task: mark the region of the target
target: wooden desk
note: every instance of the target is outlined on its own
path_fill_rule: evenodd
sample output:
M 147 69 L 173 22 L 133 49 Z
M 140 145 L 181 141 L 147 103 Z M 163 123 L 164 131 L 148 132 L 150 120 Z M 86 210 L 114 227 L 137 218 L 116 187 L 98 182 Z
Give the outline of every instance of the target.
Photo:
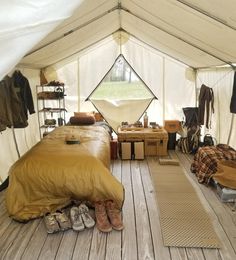
M 119 143 L 128 142 L 132 143 L 133 142 L 143 142 L 144 144 L 144 152 L 145 156 L 162 156 L 167 155 L 167 149 L 168 135 L 167 131 L 163 128 L 154 131 L 152 128 L 140 128 L 140 130 L 134 130 L 124 129 L 118 128 L 118 141 Z

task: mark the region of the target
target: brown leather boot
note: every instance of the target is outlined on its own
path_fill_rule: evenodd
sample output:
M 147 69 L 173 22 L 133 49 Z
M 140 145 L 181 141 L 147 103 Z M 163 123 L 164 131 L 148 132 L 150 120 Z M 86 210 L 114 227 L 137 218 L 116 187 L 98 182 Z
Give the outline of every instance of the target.
M 122 220 L 121 212 L 117 207 L 115 203 L 111 200 L 105 202 L 107 214 L 108 216 L 113 229 L 121 231 L 124 227 Z
M 108 219 L 107 213 L 106 212 L 105 203 L 101 201 L 95 203 L 95 210 L 96 222 L 96 226 L 100 231 L 104 232 L 108 232 L 112 231 L 112 227 Z

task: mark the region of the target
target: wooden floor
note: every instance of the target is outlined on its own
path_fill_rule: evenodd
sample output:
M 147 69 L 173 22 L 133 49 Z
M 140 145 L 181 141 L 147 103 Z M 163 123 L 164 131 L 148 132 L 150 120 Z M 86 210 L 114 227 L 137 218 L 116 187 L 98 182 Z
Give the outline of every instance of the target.
M 150 157 L 143 161 L 128 161 L 114 160 L 112 166 L 112 172 L 125 186 L 126 195 L 123 210 L 123 219 L 125 228 L 122 232 L 114 231 L 108 234 L 104 234 L 100 232 L 95 228 L 78 233 L 71 230 L 51 235 L 47 234 L 42 219 L 31 221 L 26 224 L 17 223 L 9 218 L 6 211 L 4 200 L 4 192 L 0 192 L 0 259 L 8 260 L 19 259 L 40 259 L 44 260 L 59 259 L 64 260 L 68 259 L 117 260 L 123 259 L 132 260 L 138 259 L 143 260 L 153 259 L 160 260 L 177 259 L 206 260 L 210 260 L 223 259 L 232 260 L 236 259 L 236 214 L 232 204 L 225 204 L 221 203 L 214 190 L 203 185 L 198 184 L 194 175 L 189 170 L 192 157 L 178 152 L 171 152 L 169 156 L 178 157 L 186 172 L 196 189 L 199 196 L 206 208 L 212 218 L 216 231 L 221 240 L 222 245 L 220 249 L 183 248 L 165 247 L 163 245 L 158 213 L 158 209 L 155 200 L 155 192 L 152 183 L 149 170 L 149 166 L 158 163 L 157 158 Z

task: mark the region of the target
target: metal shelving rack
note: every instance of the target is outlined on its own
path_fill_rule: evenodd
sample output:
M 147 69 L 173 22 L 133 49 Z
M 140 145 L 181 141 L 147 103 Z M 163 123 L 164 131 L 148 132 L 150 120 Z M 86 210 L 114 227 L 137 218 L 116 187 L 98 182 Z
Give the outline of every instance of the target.
M 51 85 L 38 85 L 36 86 L 37 98 L 37 102 L 38 120 L 40 136 L 41 139 L 51 131 L 57 127 L 62 125 L 65 123 L 66 113 L 67 111 L 65 107 L 65 89 L 64 85 L 57 86 Z M 46 123 L 51 119 L 51 123 L 50 124 Z

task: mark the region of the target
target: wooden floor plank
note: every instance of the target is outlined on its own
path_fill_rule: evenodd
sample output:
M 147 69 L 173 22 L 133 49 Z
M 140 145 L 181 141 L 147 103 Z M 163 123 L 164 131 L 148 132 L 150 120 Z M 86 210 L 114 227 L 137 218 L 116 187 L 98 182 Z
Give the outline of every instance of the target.
M 55 259 L 58 250 L 63 236 L 63 232 L 57 232 L 59 233 L 49 234 L 48 235 L 42 248 L 40 254 L 38 258 L 40 260 L 51 259 Z
M 72 259 L 74 251 L 76 241 L 78 236 L 78 232 L 75 231 L 71 229 L 63 233 L 63 236 L 61 241 L 60 246 L 57 252 L 56 257 L 55 259 L 58 260 Z
M 2 251 L 1 253 L 3 259 L 20 259 L 24 252 L 30 240 L 34 234 L 37 227 L 38 227 L 40 220 L 41 219 L 37 219 L 33 221 L 29 221 L 28 223 L 22 225 L 22 227 L 16 238 L 15 238 L 13 242 L 4 255 Z
M 45 242 L 47 237 L 47 234 L 46 229 L 42 218 L 40 220 L 39 224 L 35 230 L 34 234 L 26 247 L 24 252 L 22 256 L 22 260 L 33 259 L 38 259 L 38 257 Z
M 0 216 L 0 236 L 1 238 L 6 231 L 7 233 L 8 228 L 12 221 L 12 219 L 8 217 L 8 215 L 7 211 L 5 207 L 3 207 L 2 209 L 1 207 Z M 0 248 L 1 250 L 1 246 Z
M 0 242 L 0 249 L 1 255 L 3 255 L 7 253 L 7 252 L 14 242 L 16 238 L 20 235 L 21 229 L 22 229 L 24 224 L 19 223 L 14 221 L 11 221 L 7 228 L 7 230 L 2 234 Z
M 5 200 L 6 189 L 0 192 L 0 208 L 2 204 L 3 207 L 4 206 Z
M 90 250 L 89 260 L 98 259 L 105 259 L 106 253 L 106 249 L 107 233 L 104 233 L 100 231 L 96 228 L 94 228 L 93 233 L 93 235 Z
M 170 249 L 171 259 L 178 260 L 188 260 L 187 254 L 185 248 L 175 247 L 170 247 Z
M 190 259 L 197 260 L 205 260 L 205 258 L 203 252 L 201 248 L 186 248 L 187 259 L 188 258 L 190 260 Z
M 133 191 L 134 204 L 135 208 L 136 228 L 137 239 L 138 255 L 138 259 L 154 259 L 154 255 L 153 244 L 151 234 L 149 218 L 147 208 L 144 191 L 143 192 L 143 187 L 142 180 L 140 174 L 140 170 L 138 161 L 137 160 L 131 162 L 131 172 Z
M 92 236 L 93 238 L 93 233 L 94 229 L 93 228 L 91 229 L 87 229 L 81 232 L 79 232 L 77 238 L 76 243 L 74 249 L 72 260 L 85 260 L 89 259 L 90 250 L 91 246 Z
M 122 182 L 125 187 L 125 199 L 123 207 L 123 220 L 125 228 L 122 232 L 122 241 L 124 241 L 122 251 L 122 259 L 130 259 L 134 260 L 138 259 L 137 250 L 136 226 L 135 218 L 135 214 L 134 210 L 132 185 L 131 180 L 130 163 L 131 162 L 127 160 L 123 161 L 122 162 Z

